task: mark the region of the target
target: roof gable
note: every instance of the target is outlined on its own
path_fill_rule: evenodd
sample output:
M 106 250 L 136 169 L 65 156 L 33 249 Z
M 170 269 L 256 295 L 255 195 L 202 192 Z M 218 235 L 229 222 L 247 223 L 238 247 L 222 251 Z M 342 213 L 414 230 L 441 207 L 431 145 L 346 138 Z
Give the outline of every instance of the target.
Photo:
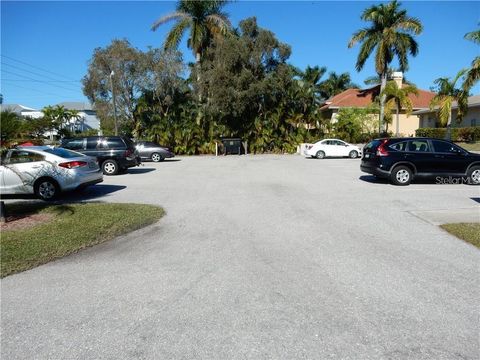
M 341 108 L 344 107 L 367 107 L 372 104 L 380 92 L 380 84 L 373 87 L 365 89 L 348 89 L 326 101 L 325 105 L 321 107 L 321 110 Z M 436 94 L 432 92 L 418 89 L 418 95 L 413 94 L 409 94 L 409 97 L 412 102 L 414 109 L 428 108 L 431 101 Z

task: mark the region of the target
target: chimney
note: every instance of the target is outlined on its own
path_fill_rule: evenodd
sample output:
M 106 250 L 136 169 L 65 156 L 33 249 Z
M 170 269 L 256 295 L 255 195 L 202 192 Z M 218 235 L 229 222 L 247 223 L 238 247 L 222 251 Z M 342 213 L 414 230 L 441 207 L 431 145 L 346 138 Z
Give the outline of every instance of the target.
M 394 72 L 393 71 L 392 78 L 396 83 L 398 88 L 402 88 L 403 78 L 403 73 L 401 72 Z

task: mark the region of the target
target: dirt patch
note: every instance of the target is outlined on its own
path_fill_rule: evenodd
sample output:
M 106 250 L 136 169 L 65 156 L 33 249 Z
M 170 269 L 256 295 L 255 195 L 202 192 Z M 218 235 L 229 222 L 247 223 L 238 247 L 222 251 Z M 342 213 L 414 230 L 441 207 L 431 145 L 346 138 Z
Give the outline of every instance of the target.
M 16 216 L 8 216 L 5 223 L 1 223 L 0 228 L 3 231 L 16 230 L 30 228 L 39 224 L 51 221 L 54 216 L 53 214 L 30 214 L 32 215 Z

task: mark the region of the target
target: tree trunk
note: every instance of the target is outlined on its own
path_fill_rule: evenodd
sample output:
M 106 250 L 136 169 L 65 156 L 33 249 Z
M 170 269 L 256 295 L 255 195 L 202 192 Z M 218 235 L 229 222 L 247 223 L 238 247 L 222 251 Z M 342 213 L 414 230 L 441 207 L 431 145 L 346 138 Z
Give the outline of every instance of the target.
M 445 140 L 451 140 L 451 127 L 452 115 L 452 111 L 450 111 L 447 123 L 447 129 L 445 137 Z
M 400 108 L 399 104 L 397 104 L 396 109 L 396 132 L 395 136 L 398 137 L 399 135 L 399 112 Z
M 386 95 L 384 94 L 383 94 L 380 99 L 380 112 L 379 127 L 379 131 L 381 134 L 384 130 L 384 115 Z M 385 72 L 381 74 L 381 81 L 380 92 L 381 94 L 384 90 L 386 86 L 387 78 L 387 72 Z

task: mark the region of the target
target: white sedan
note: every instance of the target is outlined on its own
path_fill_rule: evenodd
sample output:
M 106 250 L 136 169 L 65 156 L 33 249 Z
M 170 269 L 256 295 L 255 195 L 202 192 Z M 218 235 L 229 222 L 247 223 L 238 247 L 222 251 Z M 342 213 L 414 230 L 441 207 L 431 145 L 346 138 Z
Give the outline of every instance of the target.
M 101 182 L 103 181 L 103 173 L 99 167 L 96 159 L 70 150 L 43 146 L 33 146 L 31 147 L 19 147 L 2 152 L 0 170 L 0 194 L 5 195 L 34 194 L 44 200 L 51 200 L 57 197 L 60 192 L 72 190 Z
M 354 145 L 350 144 L 338 139 L 324 139 L 312 145 L 307 145 L 304 155 L 307 157 L 313 157 L 318 159 L 322 159 L 326 157 L 343 157 L 356 158 L 362 155 L 362 150 L 358 147 Z

